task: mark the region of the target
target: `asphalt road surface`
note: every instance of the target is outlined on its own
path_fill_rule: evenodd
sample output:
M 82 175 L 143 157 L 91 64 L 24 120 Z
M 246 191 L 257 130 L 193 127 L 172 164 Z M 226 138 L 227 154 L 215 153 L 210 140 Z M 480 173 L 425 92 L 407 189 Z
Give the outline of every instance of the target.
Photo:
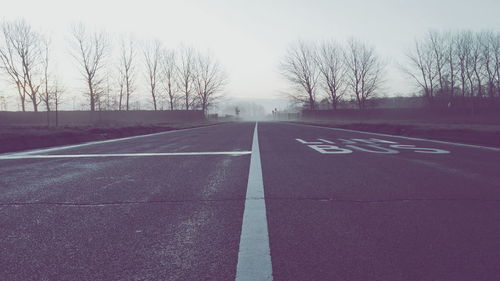
M 227 124 L 79 145 L 0 155 L 0 280 L 346 280 L 490 281 L 500 280 L 500 149 L 464 145 L 285 123 L 248 123 Z

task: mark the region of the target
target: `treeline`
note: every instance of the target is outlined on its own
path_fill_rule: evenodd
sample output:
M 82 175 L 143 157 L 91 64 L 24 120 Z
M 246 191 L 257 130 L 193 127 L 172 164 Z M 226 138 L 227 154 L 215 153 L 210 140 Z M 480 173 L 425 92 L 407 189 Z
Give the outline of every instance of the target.
M 166 48 L 161 41 L 155 40 L 139 43 L 130 35 L 113 36 L 103 31 L 91 30 L 81 24 L 70 27 L 68 53 L 72 56 L 79 71 L 82 82 L 81 87 L 87 90 L 80 93 L 86 97 L 90 111 L 103 110 L 131 110 L 131 98 L 138 93 L 138 87 L 141 83 L 147 89 L 154 110 L 163 109 L 200 109 L 206 112 L 221 96 L 228 79 L 217 59 L 210 52 L 202 52 L 190 47 L 175 49 Z M 56 74 L 52 50 L 51 39 L 48 35 L 36 30 L 26 20 L 16 20 L 0 22 L 0 70 L 15 89 L 17 93 L 22 111 L 26 111 L 29 103 L 34 111 L 38 111 L 41 104 L 48 111 L 57 110 L 61 102 L 61 96 L 65 92 L 65 88 Z
M 333 108 L 337 108 L 341 101 L 348 95 L 355 98 L 358 107 L 363 110 L 367 105 L 367 101 L 376 95 L 380 87 L 385 66 L 379 55 L 375 51 L 374 47 L 360 41 L 352 39 L 345 44 L 340 44 L 334 41 L 313 43 L 298 41 L 290 45 L 280 67 L 282 74 L 291 84 L 294 88 L 289 96 L 294 100 L 308 109 L 317 109 L 319 101 L 326 97 Z
M 406 55 L 407 59 L 400 67 L 415 83 L 428 105 L 447 106 L 468 106 L 473 109 L 480 104 L 485 104 L 484 98 L 500 99 L 500 33 L 492 31 L 473 32 L 469 31 L 447 32 L 429 31 L 425 37 L 416 40 L 414 45 Z M 360 110 L 370 105 L 368 101 L 380 95 L 385 65 L 382 58 L 375 52 L 374 47 L 360 41 L 352 39 L 343 44 L 334 41 L 326 42 L 308 42 L 298 41 L 290 45 L 281 63 L 280 68 L 283 76 L 292 86 L 289 96 L 303 107 L 309 109 L 315 109 L 326 102 L 334 109 L 340 105 L 353 100 Z
M 474 32 L 470 31 L 446 32 L 431 31 L 424 37 L 416 40 L 413 47 L 407 54 L 408 66 L 402 68 L 416 82 L 428 104 L 433 104 L 437 98 L 441 100 L 445 99 L 451 107 L 455 101 L 466 100 L 470 102 L 473 110 L 478 99 L 490 98 L 491 99 L 500 97 L 500 33 L 491 31 Z

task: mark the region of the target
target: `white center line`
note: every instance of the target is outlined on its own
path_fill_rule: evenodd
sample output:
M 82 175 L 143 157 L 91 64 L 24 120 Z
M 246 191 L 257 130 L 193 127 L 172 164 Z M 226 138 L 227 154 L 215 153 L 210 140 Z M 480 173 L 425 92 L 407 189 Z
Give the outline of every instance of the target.
M 258 123 L 256 123 L 254 131 L 249 173 L 242 227 L 239 249 L 236 277 L 236 281 L 261 280 L 273 280 L 272 271 L 272 267 L 269 243 L 268 227 L 267 222 L 263 181 L 258 138 Z
M 46 155 L 33 155 L 29 154 L 19 155 L 12 155 L 0 156 L 0 160 L 21 159 L 40 159 L 63 158 L 85 158 L 108 157 L 140 157 L 163 156 L 188 156 L 211 155 L 226 155 L 235 156 L 246 155 L 251 154 L 251 151 L 228 151 L 226 152 L 188 152 L 166 153 L 122 153 L 100 154 L 68 154 Z

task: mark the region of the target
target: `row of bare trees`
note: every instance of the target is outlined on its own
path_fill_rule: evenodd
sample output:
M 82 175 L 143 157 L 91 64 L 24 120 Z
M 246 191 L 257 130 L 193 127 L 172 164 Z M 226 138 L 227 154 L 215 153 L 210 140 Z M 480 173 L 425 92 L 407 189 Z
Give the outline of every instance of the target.
M 200 109 L 206 112 L 221 96 L 227 81 L 227 76 L 217 59 L 209 52 L 201 52 L 192 48 L 184 47 L 177 50 L 165 48 L 159 40 L 138 44 L 132 36 L 121 36 L 114 41 L 107 32 L 92 30 L 81 24 L 72 26 L 69 38 L 69 52 L 78 66 L 85 96 L 91 111 L 107 109 L 120 110 L 131 110 L 131 99 L 137 92 L 142 81 L 146 87 L 154 110 L 163 109 Z M 26 111 L 26 103 L 31 101 L 34 111 L 38 111 L 39 106 L 42 102 L 48 112 L 54 106 L 59 106 L 62 89 L 53 72 L 54 68 L 51 63 L 50 46 L 50 38 L 35 29 L 24 20 L 0 22 L 0 70 L 17 90 L 22 111 Z M 117 45 L 117 50 L 113 50 L 113 45 Z
M 51 61 L 51 43 L 49 38 L 43 34 L 33 29 L 26 21 L 21 20 L 11 22 L 5 21 L 0 24 L 0 70 L 5 74 L 8 81 L 15 86 L 20 102 L 22 110 L 25 111 L 27 102 L 31 102 L 34 111 L 38 111 L 39 105 L 43 103 L 47 111 L 51 111 L 53 105 L 56 110 L 60 102 L 60 96 L 63 90 L 53 72 Z
M 138 82 L 138 74 L 142 62 L 144 67 L 143 71 L 148 91 L 151 97 L 153 109 L 157 110 L 163 108 L 162 101 L 166 100 L 167 108 L 171 110 L 181 108 L 187 110 L 200 109 L 206 112 L 221 96 L 227 81 L 227 77 L 220 64 L 210 52 L 203 53 L 187 46 L 177 50 L 165 48 L 159 40 L 146 42 L 138 46 L 131 37 L 121 37 L 119 43 L 118 74 L 117 83 L 119 91 L 118 110 L 130 110 L 130 98 L 136 90 Z M 95 110 L 100 96 L 106 87 L 101 86 L 104 82 L 106 61 L 110 55 L 110 41 L 104 32 L 89 32 L 83 25 L 73 27 L 73 55 L 80 65 L 80 69 L 87 85 L 91 112 Z
M 143 51 L 149 88 L 153 102 L 154 109 L 157 110 L 158 106 L 159 97 L 164 96 L 170 110 L 180 107 L 186 110 L 197 109 L 201 109 L 206 113 L 209 108 L 222 97 L 222 92 L 227 83 L 227 76 L 217 59 L 209 52 L 203 53 L 189 47 L 185 47 L 178 50 L 165 49 L 159 41 L 154 41 L 146 45 Z
M 416 40 L 412 49 L 407 53 L 408 63 L 403 69 L 416 83 L 420 87 L 424 97 L 431 104 L 436 97 L 446 98 L 450 103 L 459 98 L 467 98 L 474 104 L 475 99 L 487 97 L 491 98 L 500 97 L 500 33 L 491 31 L 474 32 L 470 31 L 447 32 L 429 31 L 425 37 Z
M 293 85 L 294 89 L 290 97 L 296 101 L 305 105 L 309 109 L 316 109 L 320 98 L 326 96 L 332 108 L 336 109 L 341 100 L 348 95 L 354 97 L 359 109 L 364 109 L 369 99 L 375 96 L 381 85 L 385 65 L 375 51 L 373 47 L 352 38 L 345 44 L 340 44 L 332 41 L 317 43 L 310 43 L 298 41 L 290 45 L 280 67 L 283 77 Z

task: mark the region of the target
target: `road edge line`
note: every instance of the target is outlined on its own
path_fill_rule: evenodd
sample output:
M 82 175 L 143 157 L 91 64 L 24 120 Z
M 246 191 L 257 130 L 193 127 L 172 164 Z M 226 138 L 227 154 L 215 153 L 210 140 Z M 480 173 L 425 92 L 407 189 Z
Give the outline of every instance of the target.
M 269 243 L 269 239 L 264 190 L 258 138 L 258 123 L 256 123 L 254 131 L 247 188 L 240 240 L 235 281 L 262 280 L 273 280 L 271 259 Z

